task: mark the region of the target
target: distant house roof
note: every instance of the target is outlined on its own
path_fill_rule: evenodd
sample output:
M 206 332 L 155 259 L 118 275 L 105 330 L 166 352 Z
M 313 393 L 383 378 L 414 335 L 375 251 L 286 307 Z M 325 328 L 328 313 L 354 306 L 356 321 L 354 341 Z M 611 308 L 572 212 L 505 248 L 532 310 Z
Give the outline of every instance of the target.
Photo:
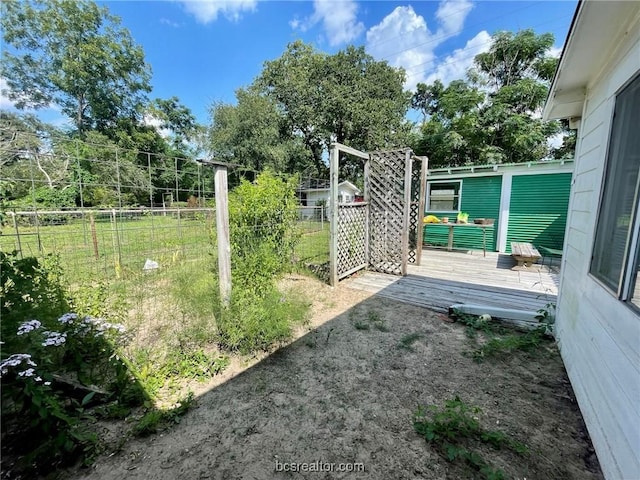
M 564 118 L 581 117 L 587 89 L 592 81 L 598 76 L 604 65 L 616 55 L 624 37 L 628 34 L 628 27 L 638 14 L 640 1 L 616 2 L 613 9 L 611 2 L 581 0 L 577 7 L 549 93 L 543 112 L 543 118 L 547 120 Z
M 328 179 L 326 186 L 316 187 L 308 187 L 304 185 L 300 186 L 298 189 L 299 192 L 310 192 L 329 191 L 330 189 L 328 183 Z M 350 182 L 348 181 L 344 181 L 338 184 L 338 188 L 348 188 L 352 190 L 357 194 L 361 193 L 360 189 Z

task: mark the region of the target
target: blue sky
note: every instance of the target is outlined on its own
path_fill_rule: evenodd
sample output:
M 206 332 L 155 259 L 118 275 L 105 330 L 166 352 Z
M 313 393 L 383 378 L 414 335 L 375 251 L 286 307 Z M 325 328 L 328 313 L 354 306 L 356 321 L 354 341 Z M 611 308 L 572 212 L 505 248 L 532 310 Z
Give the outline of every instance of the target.
M 350 44 L 362 45 L 376 58 L 407 69 L 407 89 L 422 81 L 430 82 L 438 78 L 446 82 L 463 77 L 475 54 L 490 48 L 489 36 L 496 31 L 532 28 L 538 33 L 551 32 L 556 36 L 555 53 L 559 53 L 565 39 L 577 1 L 528 1 L 506 2 L 458 0 L 398 2 L 338 0 L 291 1 L 228 0 L 200 1 L 113 1 L 99 2 L 120 18 L 123 26 L 129 29 L 136 42 L 143 47 L 147 61 L 152 67 L 152 98 L 176 96 L 191 109 L 201 123 L 209 123 L 208 109 L 214 101 L 234 102 L 234 90 L 251 83 L 260 72 L 264 62 L 279 57 L 289 42 L 299 39 L 312 43 L 320 50 L 333 53 Z

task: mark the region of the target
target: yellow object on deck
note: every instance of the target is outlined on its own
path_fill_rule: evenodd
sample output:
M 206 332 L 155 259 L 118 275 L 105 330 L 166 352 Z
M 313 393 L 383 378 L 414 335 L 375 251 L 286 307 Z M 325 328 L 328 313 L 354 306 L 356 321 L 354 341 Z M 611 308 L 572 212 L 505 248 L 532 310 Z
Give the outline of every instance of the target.
M 428 215 L 423 218 L 423 223 L 440 223 L 440 219 L 437 217 L 433 215 Z

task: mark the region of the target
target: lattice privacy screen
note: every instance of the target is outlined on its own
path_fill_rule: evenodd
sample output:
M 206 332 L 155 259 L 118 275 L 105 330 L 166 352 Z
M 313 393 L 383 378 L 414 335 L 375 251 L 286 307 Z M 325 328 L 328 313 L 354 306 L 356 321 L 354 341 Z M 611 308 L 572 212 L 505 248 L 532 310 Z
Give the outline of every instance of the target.
M 367 266 L 367 258 L 368 204 L 364 203 L 354 203 L 352 204 L 343 204 L 338 206 L 337 251 L 337 268 L 338 280 Z
M 379 152 L 371 152 L 370 157 L 368 186 L 369 190 L 369 268 L 375 271 L 399 275 L 403 274 L 403 238 L 404 222 L 405 200 L 405 176 L 407 149 Z

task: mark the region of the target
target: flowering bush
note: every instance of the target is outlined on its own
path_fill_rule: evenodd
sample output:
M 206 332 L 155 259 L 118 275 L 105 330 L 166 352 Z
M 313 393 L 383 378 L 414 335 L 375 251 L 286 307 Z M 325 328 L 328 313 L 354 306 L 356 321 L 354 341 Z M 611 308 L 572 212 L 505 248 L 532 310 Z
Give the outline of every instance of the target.
M 97 444 L 97 434 L 91 430 L 91 422 L 84 421 L 95 417 L 96 413 L 88 409 L 94 405 L 140 403 L 144 398 L 142 391 L 128 371 L 127 364 L 118 357 L 118 345 L 125 339 L 126 331 L 124 326 L 89 316 L 82 317 L 74 313 L 65 313 L 49 326 L 36 319 L 25 321 L 18 325 L 9 343 L 13 346 L 20 345 L 22 351 L 13 353 L 0 361 L 0 377 L 2 385 L 2 407 L 3 425 L 11 440 L 12 453 L 22 458 L 22 467 L 49 468 L 54 465 L 74 460 L 79 455 L 90 453 Z

